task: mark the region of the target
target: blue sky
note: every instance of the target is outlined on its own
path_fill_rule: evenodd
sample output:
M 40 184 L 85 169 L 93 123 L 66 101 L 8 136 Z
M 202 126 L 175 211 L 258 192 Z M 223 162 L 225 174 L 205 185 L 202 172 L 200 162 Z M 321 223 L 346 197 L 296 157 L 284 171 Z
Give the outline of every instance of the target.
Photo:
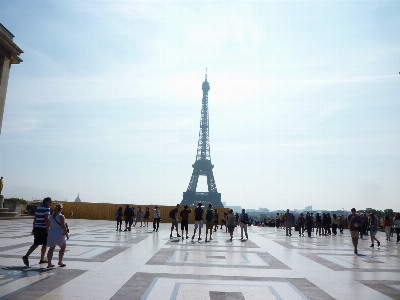
M 56 199 L 73 201 L 79 191 L 82 201 L 171 205 L 180 202 L 189 182 L 196 154 L 202 96 L 201 85 L 208 67 L 211 155 L 217 187 L 227 205 L 241 205 L 248 208 L 293 209 L 313 205 L 314 209 L 387 208 L 400 209 L 400 134 L 399 103 L 400 3 L 396 1 L 43 1 L 6 1 L 0 3 L 0 22 L 15 35 L 14 41 L 24 52 L 22 65 L 12 65 L 0 142 L 0 172 L 4 179 L 3 196 L 29 199 L 50 196 Z M 198 191 L 206 191 L 206 179 L 200 177 Z

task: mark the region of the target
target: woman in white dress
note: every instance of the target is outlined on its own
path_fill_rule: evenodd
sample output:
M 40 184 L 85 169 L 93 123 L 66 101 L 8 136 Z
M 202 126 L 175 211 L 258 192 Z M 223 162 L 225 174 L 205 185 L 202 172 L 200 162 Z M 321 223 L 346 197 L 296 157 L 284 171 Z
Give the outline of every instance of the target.
M 67 266 L 62 262 L 66 247 L 66 241 L 69 237 L 65 223 L 65 218 L 62 213 L 63 207 L 61 204 L 57 204 L 53 212 L 53 215 L 49 217 L 50 224 L 50 228 L 48 234 L 47 242 L 47 246 L 49 249 L 47 254 L 48 264 L 47 268 L 51 268 L 55 266 L 51 262 L 53 255 L 54 250 L 56 246 L 60 246 L 59 256 L 59 260 L 58 264 L 61 268 Z

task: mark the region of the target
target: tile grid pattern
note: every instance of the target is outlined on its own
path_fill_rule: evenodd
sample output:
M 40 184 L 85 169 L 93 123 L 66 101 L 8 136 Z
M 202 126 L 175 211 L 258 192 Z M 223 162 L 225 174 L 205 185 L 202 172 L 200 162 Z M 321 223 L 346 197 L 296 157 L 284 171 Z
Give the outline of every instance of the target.
M 213 241 L 207 242 L 194 240 L 169 239 L 170 224 L 162 224 L 158 233 L 146 227 L 132 228 L 131 232 L 116 232 L 114 222 L 105 221 L 69 220 L 71 232 L 64 260 L 66 268 L 45 269 L 46 265 L 39 265 L 39 248 L 30 257 L 31 268 L 23 267 L 21 258 L 32 242 L 32 237 L 28 234 L 32 222 L 28 220 L 0 220 L 0 299 L 120 299 L 127 296 L 134 299 L 319 299 L 352 299 L 361 297 L 379 299 L 400 299 L 400 271 L 399 246 L 392 242 L 382 243 L 380 248 L 371 249 L 367 240 L 360 241 L 359 256 L 353 255 L 350 237 L 346 231 L 343 236 L 313 237 L 285 236 L 284 231 L 273 228 L 249 227 L 249 241 L 241 241 L 236 229 L 234 241 L 230 241 L 224 229 L 213 233 Z M 58 249 L 53 258 L 57 259 Z

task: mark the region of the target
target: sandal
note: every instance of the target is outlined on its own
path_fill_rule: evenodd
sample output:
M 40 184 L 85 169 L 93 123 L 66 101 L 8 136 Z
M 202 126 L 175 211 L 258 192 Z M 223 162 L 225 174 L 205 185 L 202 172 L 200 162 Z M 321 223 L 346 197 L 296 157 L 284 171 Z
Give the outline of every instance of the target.
M 59 267 L 65 267 L 67 265 L 63 263 L 61 265 L 59 262 Z
M 52 268 L 56 266 L 52 264 L 53 265 L 48 265 L 47 268 Z
M 45 259 L 46 260 L 41 260 L 40 259 L 39 264 L 45 263 L 47 263 L 49 262 Z

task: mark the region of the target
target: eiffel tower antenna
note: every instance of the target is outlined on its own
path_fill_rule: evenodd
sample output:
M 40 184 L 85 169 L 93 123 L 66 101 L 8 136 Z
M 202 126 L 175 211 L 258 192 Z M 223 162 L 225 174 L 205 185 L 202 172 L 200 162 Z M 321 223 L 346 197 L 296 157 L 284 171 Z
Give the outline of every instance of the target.
M 192 175 L 186 192 L 183 193 L 183 198 L 181 205 L 195 206 L 200 202 L 204 205 L 212 204 L 215 207 L 223 207 L 221 200 L 221 194 L 218 192 L 212 170 L 214 167 L 211 162 L 209 135 L 209 124 L 208 101 L 208 93 L 210 89 L 209 83 L 207 80 L 207 67 L 206 69 L 205 80 L 202 84 L 202 89 L 203 93 L 199 137 L 196 158 L 195 163 L 192 165 L 193 169 Z M 208 192 L 196 192 L 199 176 L 207 176 Z

